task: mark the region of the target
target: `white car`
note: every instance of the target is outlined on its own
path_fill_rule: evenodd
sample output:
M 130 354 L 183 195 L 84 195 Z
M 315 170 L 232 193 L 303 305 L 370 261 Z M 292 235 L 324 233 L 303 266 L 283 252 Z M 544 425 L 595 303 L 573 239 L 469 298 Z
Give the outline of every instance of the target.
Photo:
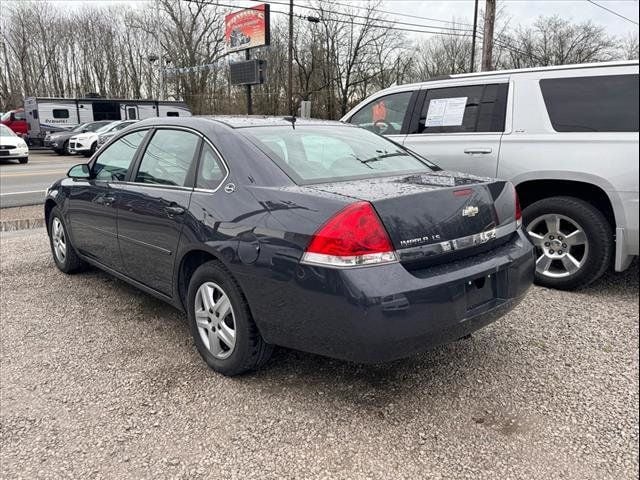
M 139 120 L 130 120 L 121 122 L 118 126 L 120 128 L 115 128 L 105 133 L 100 133 L 98 141 L 98 148 L 101 148 L 105 144 L 112 138 L 122 129 L 138 121 Z
M 28 162 L 29 150 L 28 146 L 25 141 L 11 130 L 11 129 L 4 125 L 0 124 L 0 159 L 17 159 L 20 164 L 25 164 Z
M 74 136 L 69 139 L 69 144 L 68 149 L 70 153 L 79 153 L 89 157 L 94 153 L 101 143 L 99 138 L 104 135 L 109 135 L 123 129 L 137 121 L 135 120 L 126 120 L 124 121 L 115 121 L 108 124 L 94 132 L 85 132 Z
M 638 181 L 639 131 L 638 60 L 595 64 L 573 65 L 456 75 L 417 84 L 397 86 L 376 93 L 349 112 L 342 120 L 387 136 L 431 160 L 445 169 L 510 180 L 515 184 L 521 201 L 525 227 L 537 250 L 536 280 L 540 284 L 561 289 L 572 289 L 585 286 L 597 279 L 612 265 L 616 271 L 624 271 L 639 253 L 639 185 Z

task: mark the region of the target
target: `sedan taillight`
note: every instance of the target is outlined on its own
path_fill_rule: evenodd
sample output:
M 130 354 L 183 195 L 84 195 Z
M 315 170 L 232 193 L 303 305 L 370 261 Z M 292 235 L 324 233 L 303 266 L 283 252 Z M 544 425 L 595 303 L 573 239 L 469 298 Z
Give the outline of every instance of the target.
M 348 267 L 397 262 L 397 256 L 387 233 L 380 219 L 370 203 L 366 202 L 358 202 L 350 205 L 340 211 L 322 226 L 314 235 L 302 258 L 302 263 L 337 267 Z

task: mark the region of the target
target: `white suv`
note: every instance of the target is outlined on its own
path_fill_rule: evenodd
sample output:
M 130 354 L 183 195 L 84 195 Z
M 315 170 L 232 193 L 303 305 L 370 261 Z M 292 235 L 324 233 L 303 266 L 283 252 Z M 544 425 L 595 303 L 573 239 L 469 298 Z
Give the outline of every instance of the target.
M 125 120 L 123 121 L 114 121 L 106 125 L 95 131 L 87 131 L 74 136 L 69 139 L 68 147 L 69 153 L 80 153 L 88 157 L 92 155 L 101 144 L 100 139 L 102 136 L 114 134 L 119 131 L 136 122 L 136 120 Z
M 538 253 L 536 279 L 539 284 L 562 289 L 580 288 L 598 279 L 613 262 L 616 271 L 624 271 L 638 254 L 638 201 L 639 116 L 638 61 L 551 67 L 457 75 L 422 83 L 391 87 L 370 97 L 350 111 L 342 120 L 386 135 L 447 169 L 510 180 L 516 185 L 522 205 L 525 225 Z

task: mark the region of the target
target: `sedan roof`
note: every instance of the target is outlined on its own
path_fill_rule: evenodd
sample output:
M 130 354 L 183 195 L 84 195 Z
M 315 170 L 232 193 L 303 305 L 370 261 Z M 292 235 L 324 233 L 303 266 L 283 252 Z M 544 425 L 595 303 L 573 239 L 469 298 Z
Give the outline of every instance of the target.
M 222 115 L 218 116 L 195 116 L 201 118 L 216 121 L 224 124 L 232 128 L 241 128 L 267 126 L 291 126 L 291 117 L 271 116 L 261 116 L 257 115 L 253 116 L 239 116 L 231 115 L 227 116 Z M 347 124 L 337 121 L 310 119 L 295 117 L 295 126 L 344 126 Z

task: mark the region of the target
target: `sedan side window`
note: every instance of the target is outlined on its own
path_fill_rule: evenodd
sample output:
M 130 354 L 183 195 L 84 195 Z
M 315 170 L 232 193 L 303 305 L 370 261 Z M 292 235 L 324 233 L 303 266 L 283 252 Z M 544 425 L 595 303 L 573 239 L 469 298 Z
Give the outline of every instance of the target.
M 132 160 L 134 157 L 137 149 L 140 145 L 148 130 L 143 130 L 130 133 L 113 143 L 100 154 L 93 165 L 93 175 L 95 179 L 106 181 L 124 181 Z
M 364 107 L 352 116 L 349 122 L 376 133 L 388 135 L 401 133 L 402 126 L 409 103 L 413 93 L 412 91 L 407 91 L 388 95 L 377 99 Z
M 222 164 L 218 156 L 211 146 L 207 143 L 204 143 L 200 158 L 200 161 L 197 175 L 196 186 L 198 188 L 209 189 L 213 190 L 217 188 L 226 175 L 226 170 Z
M 200 139 L 196 134 L 180 130 L 161 129 L 156 131 L 146 149 L 136 176 L 135 181 L 143 183 L 179 186 L 184 186 L 187 175 L 193 161 Z

